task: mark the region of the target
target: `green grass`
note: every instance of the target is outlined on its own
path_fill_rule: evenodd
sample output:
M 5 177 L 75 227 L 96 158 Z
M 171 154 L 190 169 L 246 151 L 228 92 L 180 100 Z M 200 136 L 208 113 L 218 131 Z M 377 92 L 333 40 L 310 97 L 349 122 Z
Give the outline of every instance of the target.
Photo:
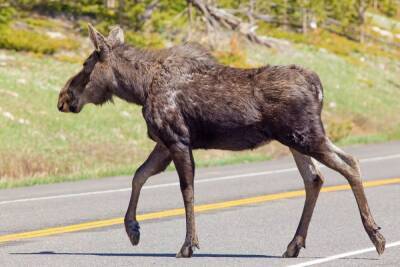
M 140 162 L 135 163 L 117 167 L 110 166 L 108 169 L 84 170 L 80 173 L 71 174 L 55 176 L 54 175 L 39 177 L 33 177 L 22 179 L 0 179 L 0 189 L 20 187 L 30 186 L 53 183 L 76 181 L 91 178 L 111 177 L 125 175 L 133 175 L 134 171 L 140 166 Z M 240 152 L 239 155 L 231 154 L 230 155 L 215 159 L 202 159 L 196 162 L 196 167 L 202 167 L 219 166 L 237 164 L 242 164 L 260 161 L 270 160 L 272 158 L 265 154 Z M 175 171 L 174 165 L 170 164 L 166 171 Z M 195 154 L 196 159 L 199 155 L 197 150 Z
M 94 169 L 98 172 L 104 171 L 114 166 L 123 166 L 129 163 L 133 164 L 150 150 L 151 142 L 144 139 L 146 132 L 139 108 L 117 101 L 115 105 L 105 105 L 99 114 L 99 109 L 89 105 L 79 116 L 59 113 L 56 106 L 59 91 L 66 79 L 79 69 L 79 65 L 58 62 L 47 57 L 42 58 L 16 53 L 7 53 L 15 58 L 7 63 L 7 67 L 0 68 L 0 87 L 2 91 L 0 101 L 1 113 L 8 112 L 12 114 L 14 120 L 7 118 L 2 114 L 0 121 L 1 128 L 0 137 L 1 177 L 58 176 L 66 174 L 76 174 L 88 169 Z M 22 119 L 29 121 L 29 124 L 22 124 L 17 121 Z M 12 96 L 3 92 L 15 92 L 18 96 Z
M 77 49 L 78 43 L 71 39 L 63 38 L 65 39 L 53 39 L 42 33 L 24 29 L 18 29 L 12 28 L 8 26 L 4 26 L 0 25 L 0 48 L 13 50 L 20 51 L 26 51 L 38 53 L 43 54 L 54 54 L 56 51 L 64 49 L 65 50 L 70 50 Z
M 324 118 L 329 130 L 330 123 L 341 121 L 345 123 L 351 122 L 353 135 L 371 134 L 382 136 L 382 141 L 396 137 L 389 134 L 400 125 L 400 100 L 400 77 L 398 76 L 399 68 L 397 61 L 389 59 L 364 56 L 364 62 L 352 60 L 332 53 L 326 50 L 304 45 L 298 45 L 297 47 L 277 52 L 267 50 L 257 53 L 255 47 L 252 52 L 248 53 L 250 60 L 256 63 L 262 62 L 266 64 L 298 64 L 314 70 L 320 75 L 324 88 Z M 361 58 L 358 54 L 351 58 Z
M 140 163 L 144 161 L 154 145 L 147 137 L 147 133 L 140 107 L 116 99 L 114 104 L 107 104 L 101 107 L 87 105 L 79 115 L 59 113 L 56 107 L 59 91 L 66 80 L 81 67 L 77 64 L 66 63 L 58 61 L 46 56 L 40 57 L 36 55 L 12 52 L 2 50 L 0 54 L 7 56 L 6 65 L 0 68 L 0 188 L 56 182 L 114 175 L 129 175 L 133 173 Z M 227 152 L 211 151 L 198 151 L 195 155 L 198 160 L 198 166 L 206 166 L 236 163 L 267 159 L 268 155 L 261 150 L 255 153 L 245 152 L 235 154 Z

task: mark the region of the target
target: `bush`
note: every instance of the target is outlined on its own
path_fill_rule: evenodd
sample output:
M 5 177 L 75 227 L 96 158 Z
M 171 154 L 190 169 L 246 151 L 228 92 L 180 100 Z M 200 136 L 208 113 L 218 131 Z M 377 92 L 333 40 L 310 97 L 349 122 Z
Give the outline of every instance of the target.
M 0 3 L 0 24 L 6 24 L 10 22 L 12 18 L 15 13 L 15 11 L 12 7 L 2 6 Z
M 251 66 L 247 63 L 247 57 L 245 53 L 240 49 L 238 42 L 238 38 L 236 34 L 234 35 L 233 35 L 230 41 L 230 50 L 228 51 L 217 51 L 214 53 L 216 57 L 221 64 L 227 65 L 232 67 L 243 68 L 247 68 Z
M 117 24 L 110 20 L 102 20 L 102 21 L 93 25 L 98 31 L 106 36 L 108 36 L 107 35 L 112 27 L 116 25 Z M 88 30 L 88 23 L 93 23 L 92 21 L 84 20 L 85 19 L 81 19 L 77 21 L 75 26 L 76 28 L 82 35 L 87 36 L 89 35 Z
M 328 121 L 327 129 L 328 135 L 332 141 L 336 142 L 341 140 L 347 137 L 351 134 L 353 127 L 353 123 L 350 121 L 347 120 L 343 121 Z
M 52 54 L 61 49 L 71 50 L 75 49 L 79 46 L 75 41 L 71 40 L 63 39 L 53 39 L 43 34 L 31 31 L 20 29 L 13 29 L 9 27 L 3 26 L 0 29 L 0 48 L 16 50 L 17 51 L 27 51 L 44 54 Z
M 308 32 L 306 35 L 299 32 L 290 31 L 280 27 L 272 27 L 274 26 L 266 23 L 260 23 L 258 31 L 260 34 L 264 34 L 275 38 L 288 40 L 294 43 L 304 44 L 325 49 L 330 52 L 348 59 L 351 55 L 357 54 L 365 56 L 368 55 L 379 57 L 394 58 L 400 58 L 399 50 L 391 49 L 393 50 L 383 49 L 382 44 L 376 43 L 363 44 L 349 39 L 343 36 L 321 29 Z
M 22 20 L 25 22 L 30 26 L 34 27 L 38 27 L 48 29 L 53 29 L 55 25 L 54 26 L 54 21 L 52 21 L 48 19 L 44 19 L 38 18 L 29 17 Z
M 125 38 L 127 42 L 137 47 L 144 48 L 160 48 L 164 47 L 163 39 L 158 34 L 154 33 L 138 33 L 129 31 L 125 31 Z
M 45 0 L 15 0 L 11 3 L 16 9 L 23 10 L 29 12 L 34 12 L 38 13 L 42 15 L 53 16 L 51 17 L 62 15 L 69 17 L 75 17 L 88 16 L 86 17 L 105 19 L 103 18 L 113 17 L 115 12 L 113 10 L 105 8 L 103 0 L 87 0 L 81 1 Z

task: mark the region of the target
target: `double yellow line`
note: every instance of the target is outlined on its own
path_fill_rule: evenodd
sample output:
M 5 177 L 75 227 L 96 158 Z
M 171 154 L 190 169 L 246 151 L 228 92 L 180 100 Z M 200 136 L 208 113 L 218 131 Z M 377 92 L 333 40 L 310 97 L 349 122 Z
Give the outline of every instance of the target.
M 92 229 L 106 227 L 114 225 L 118 225 L 123 223 L 123 217 L 110 219 L 94 221 L 90 222 L 65 226 L 48 228 L 34 231 L 24 232 L 0 236 L 0 243 L 47 236 Z M 241 206 L 267 202 L 282 199 L 288 199 L 303 196 L 305 195 L 304 190 L 296 190 L 298 191 L 293 191 L 259 196 L 209 204 L 199 205 L 195 206 L 195 213 L 203 212 Z M 138 221 L 143 221 L 162 218 L 179 216 L 185 214 L 184 209 L 180 208 L 178 209 L 171 209 L 162 211 L 143 214 L 137 216 Z M 394 184 L 400 184 L 400 178 L 394 178 L 390 179 L 385 179 L 363 182 L 365 188 Z M 330 186 L 322 188 L 321 192 L 332 192 L 348 190 L 351 188 L 347 185 L 340 185 L 336 186 Z

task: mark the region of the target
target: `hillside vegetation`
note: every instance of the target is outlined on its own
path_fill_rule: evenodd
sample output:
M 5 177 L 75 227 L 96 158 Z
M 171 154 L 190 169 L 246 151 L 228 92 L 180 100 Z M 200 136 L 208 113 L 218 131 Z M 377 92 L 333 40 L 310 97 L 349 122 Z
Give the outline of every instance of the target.
M 193 6 L 188 9 L 187 1 L 137 1 L 136 6 L 127 1 L 94 1 L 8 1 L 4 3 L 0 0 L 0 111 L 0 187 L 5 187 L 77 179 L 131 174 L 147 156 L 154 145 L 147 137 L 146 129 L 140 108 L 119 100 L 101 107 L 89 105 L 78 115 L 59 113 L 56 106 L 59 91 L 67 79 L 79 70 L 81 63 L 91 50 L 86 34 L 86 22 L 91 22 L 105 33 L 112 24 L 120 23 L 126 31 L 127 42 L 133 45 L 155 49 L 168 46 L 188 40 L 197 41 L 210 48 L 221 63 L 237 67 L 249 67 L 267 64 L 299 64 L 314 70 L 319 74 L 324 86 L 325 97 L 323 117 L 328 133 L 332 139 L 342 145 L 349 144 L 387 141 L 400 138 L 400 25 L 397 1 L 368 1 L 362 24 L 356 12 L 363 1 L 352 1 L 351 5 L 354 9 L 342 14 L 338 13 L 344 1 L 214 1 L 213 7 L 235 15 L 243 23 L 248 23 L 250 19 L 245 11 L 251 7 L 255 14 L 263 14 L 275 19 L 269 22 L 255 19 L 257 27 L 253 34 L 271 43 L 271 47 L 257 44 L 238 31 L 226 28 L 221 24 L 209 30 L 202 13 Z M 195 155 L 198 165 L 203 166 L 262 160 L 286 153 L 280 145 L 275 143 L 256 150 L 236 153 L 225 151 L 197 151 Z M 336 27 L 324 26 L 324 22 L 334 20 Z M 156 5 L 148 15 L 151 4 Z M 264 3 L 275 3 L 275 7 Z M 187 11 L 192 10 L 190 17 Z

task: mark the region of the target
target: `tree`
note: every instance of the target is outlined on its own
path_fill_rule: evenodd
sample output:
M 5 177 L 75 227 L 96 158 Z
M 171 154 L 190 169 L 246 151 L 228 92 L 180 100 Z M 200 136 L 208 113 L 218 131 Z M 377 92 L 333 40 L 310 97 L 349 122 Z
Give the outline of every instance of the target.
M 374 0 L 374 8 L 378 10 L 387 16 L 392 17 L 396 16 L 399 11 L 400 11 L 398 6 L 400 3 L 399 1 L 393 0 L 379 0 L 381 1 Z
M 357 13 L 357 17 L 358 23 L 360 30 L 360 42 L 363 43 L 365 42 L 365 24 L 366 22 L 365 15 L 368 8 L 372 3 L 372 1 L 370 0 L 357 0 L 355 6 Z

